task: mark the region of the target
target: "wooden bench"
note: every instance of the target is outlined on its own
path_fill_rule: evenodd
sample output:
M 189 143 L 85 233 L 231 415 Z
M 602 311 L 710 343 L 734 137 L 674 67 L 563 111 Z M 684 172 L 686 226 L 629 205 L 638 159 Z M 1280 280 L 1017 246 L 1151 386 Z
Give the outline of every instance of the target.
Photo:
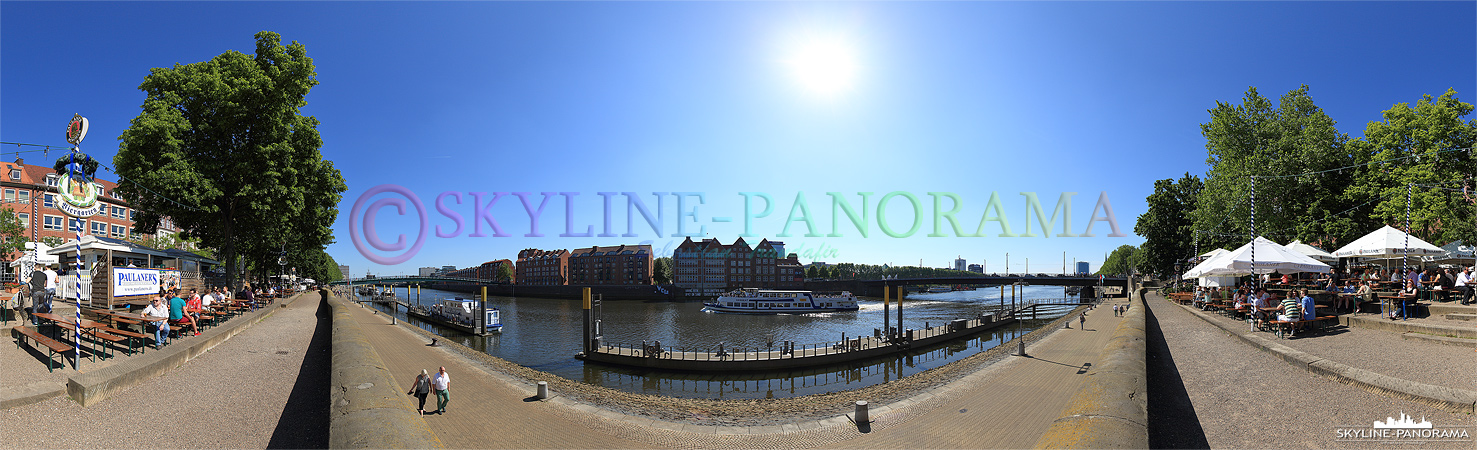
M 1298 326 L 1305 324 L 1317 324 L 1322 321 L 1331 319 L 1336 320 L 1338 316 L 1319 316 L 1312 319 L 1308 319 L 1293 321 L 1272 320 L 1265 323 L 1268 325 L 1277 327 L 1276 334 L 1280 337 L 1285 338 L 1289 334 L 1283 331 L 1284 326 L 1291 330 Z
M 132 340 L 125 337 L 112 334 L 102 329 L 95 328 L 87 330 L 85 334 L 94 339 L 101 339 L 110 343 L 118 343 L 126 340 L 130 341 Z M 103 352 L 103 357 L 104 359 L 112 357 L 108 345 L 104 343 L 101 345 Z M 130 344 L 130 351 L 132 346 Z
M 72 331 L 74 338 L 80 339 L 77 326 L 70 322 L 61 322 L 53 321 L 48 324 L 58 327 L 58 328 Z M 89 349 L 89 358 L 95 362 L 99 353 L 97 340 L 90 340 L 91 343 Z M 80 340 L 76 342 L 80 344 Z
M 33 328 L 21 326 L 13 328 L 18 348 L 23 340 L 28 337 L 33 343 L 34 348 L 36 343 L 48 349 L 47 361 L 49 373 L 54 370 L 53 364 L 55 355 L 70 352 L 74 352 L 74 356 L 76 349 L 73 345 L 68 345 L 42 335 Z
M 152 336 L 140 333 L 124 330 L 109 327 L 105 327 L 98 330 L 114 335 L 119 336 L 127 340 L 128 349 L 127 351 L 130 356 L 136 351 L 142 354 L 146 346 L 144 343 L 146 339 L 150 339 Z

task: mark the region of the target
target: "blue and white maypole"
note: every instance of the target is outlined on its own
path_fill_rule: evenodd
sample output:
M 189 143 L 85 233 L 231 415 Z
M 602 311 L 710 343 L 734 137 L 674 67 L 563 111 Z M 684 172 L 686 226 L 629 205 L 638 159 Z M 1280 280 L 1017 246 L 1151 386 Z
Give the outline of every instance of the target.
M 100 209 L 97 201 L 98 193 L 93 181 L 97 163 L 81 151 L 79 144 L 85 137 L 88 124 L 84 117 L 75 114 L 69 124 L 66 136 L 68 142 L 73 145 L 71 153 L 58 161 L 54 168 L 59 175 L 66 175 L 60 179 L 58 190 L 62 201 L 57 203 L 58 208 L 76 221 L 77 257 L 76 267 L 75 324 L 79 334 L 81 329 L 82 289 L 81 275 L 85 267 L 82 257 L 80 241 L 85 223 L 84 218 L 94 216 Z M 78 364 L 80 364 L 80 337 L 74 340 Z

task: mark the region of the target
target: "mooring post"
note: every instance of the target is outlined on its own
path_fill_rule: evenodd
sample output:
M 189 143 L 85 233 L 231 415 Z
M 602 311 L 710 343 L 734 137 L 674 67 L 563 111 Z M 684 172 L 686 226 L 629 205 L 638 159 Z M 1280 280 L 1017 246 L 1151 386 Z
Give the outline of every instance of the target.
M 548 383 L 545 381 L 538 381 L 536 394 L 537 398 L 542 400 L 548 398 Z
M 866 401 L 855 401 L 854 421 L 858 425 L 869 423 L 868 402 Z
M 884 285 L 884 314 L 883 327 L 884 333 L 887 337 L 888 341 L 891 341 L 891 335 L 890 328 L 891 330 L 890 317 L 890 306 L 891 286 Z
M 903 328 L 903 299 L 905 291 L 903 286 L 898 286 L 898 297 L 897 320 L 897 332 L 901 335 Z
M 583 346 L 587 355 L 592 354 L 594 350 L 592 343 L 594 342 L 592 334 L 593 330 L 592 328 L 593 316 L 591 288 L 586 287 L 582 289 L 582 304 L 584 316 L 583 327 Z

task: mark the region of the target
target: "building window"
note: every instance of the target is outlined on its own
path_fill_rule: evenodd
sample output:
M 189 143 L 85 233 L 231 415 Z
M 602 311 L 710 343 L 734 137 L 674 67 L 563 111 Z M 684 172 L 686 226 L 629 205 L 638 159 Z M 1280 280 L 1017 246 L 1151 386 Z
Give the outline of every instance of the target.
M 30 190 L 23 190 L 19 192 L 19 202 L 29 204 L 31 200 Z
M 55 199 L 55 195 L 49 193 L 44 195 L 43 206 L 49 208 L 56 208 Z
M 8 202 L 14 202 L 16 199 L 16 189 L 4 189 L 4 200 Z
M 22 173 L 21 169 L 13 168 L 10 172 L 10 179 L 14 181 L 19 181 L 21 178 L 21 173 Z
M 111 210 L 111 214 L 114 218 L 121 219 L 125 218 L 125 208 L 120 207 L 116 206 L 110 206 Z
M 48 174 L 45 181 L 48 186 L 55 187 L 59 187 L 59 177 L 55 174 Z
M 19 213 L 17 215 L 25 229 L 29 229 L 30 223 L 30 218 L 29 213 Z
M 75 219 L 63 220 L 67 225 L 67 231 L 77 233 L 83 232 L 81 222 L 86 222 L 84 221 Z
M 108 232 L 108 223 L 104 222 L 96 221 L 91 221 L 91 232 L 93 235 L 106 237 Z
M 132 221 L 136 220 L 135 217 L 136 210 L 129 210 L 128 213 L 128 218 L 131 222 Z
M 43 230 L 56 230 L 58 231 L 63 229 L 64 218 L 60 216 L 44 215 L 43 218 L 44 221 L 43 226 Z
M 94 183 L 98 197 L 104 197 L 106 192 L 106 191 L 102 184 Z
M 127 230 L 125 227 L 118 225 L 112 225 L 112 237 L 122 239 L 127 236 Z

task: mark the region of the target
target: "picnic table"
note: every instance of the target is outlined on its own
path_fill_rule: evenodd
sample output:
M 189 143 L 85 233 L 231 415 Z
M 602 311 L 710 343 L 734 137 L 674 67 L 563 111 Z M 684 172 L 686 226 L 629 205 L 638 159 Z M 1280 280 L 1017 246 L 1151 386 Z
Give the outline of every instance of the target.
M 1389 317 L 1398 308 L 1402 320 L 1408 320 L 1409 315 L 1406 307 L 1415 305 L 1418 299 L 1418 295 L 1408 295 L 1403 292 L 1397 295 L 1378 295 L 1381 300 L 1382 315 Z
M 104 340 L 122 339 L 103 332 L 97 332 L 95 328 L 106 327 L 106 324 L 86 319 L 78 319 L 74 317 L 65 317 L 50 313 L 36 313 L 35 317 L 48 321 L 59 330 L 65 329 L 71 331 L 74 342 L 80 344 L 82 334 L 92 335 L 94 339 L 89 339 L 90 344 L 89 348 L 90 354 L 89 358 L 95 361 L 100 352 L 99 341 Z M 107 351 L 104 344 L 100 350 Z M 104 353 L 104 358 L 109 356 Z

